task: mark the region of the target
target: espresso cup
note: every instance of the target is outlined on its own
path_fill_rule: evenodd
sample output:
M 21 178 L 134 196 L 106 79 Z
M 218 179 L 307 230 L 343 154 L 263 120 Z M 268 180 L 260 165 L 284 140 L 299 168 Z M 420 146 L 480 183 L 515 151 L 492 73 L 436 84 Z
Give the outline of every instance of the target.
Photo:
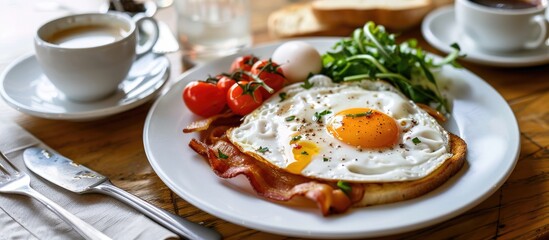
M 504 1 L 488 0 L 455 0 L 455 8 L 456 20 L 458 27 L 466 37 L 470 38 L 480 50 L 484 50 L 490 52 L 505 52 L 518 51 L 537 48 L 543 45 L 547 38 L 547 20 L 545 16 L 545 12 L 547 8 L 547 0 L 532 0 L 528 1 L 520 0 L 508 0 Z
M 55 87 L 69 99 L 80 102 L 93 101 L 104 98 L 116 92 L 120 83 L 126 78 L 135 59 L 149 52 L 158 38 L 158 27 L 154 19 L 140 15 L 133 18 L 123 13 L 109 12 L 72 15 L 56 19 L 46 23 L 39 28 L 34 39 L 36 57 L 43 72 Z M 151 31 L 138 32 L 141 27 L 148 27 Z

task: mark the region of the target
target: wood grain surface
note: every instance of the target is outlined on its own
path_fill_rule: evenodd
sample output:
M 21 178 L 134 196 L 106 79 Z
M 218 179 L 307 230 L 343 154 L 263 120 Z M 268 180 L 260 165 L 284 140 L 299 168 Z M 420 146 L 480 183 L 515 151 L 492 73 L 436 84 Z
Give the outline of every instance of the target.
M 497 90 L 512 107 L 520 127 L 521 135 L 521 151 L 517 165 L 508 180 L 490 197 L 466 213 L 444 222 L 419 230 L 399 235 L 389 236 L 383 239 L 549 239 L 549 65 L 523 68 L 494 68 L 462 62 L 465 67 L 482 78 Z M 0 100 L 0 121 L 11 121 L 20 125 L 60 153 L 109 177 L 118 186 L 153 204 L 193 221 L 215 229 L 222 233 L 225 239 L 294 239 L 288 237 L 261 232 L 230 223 L 208 214 L 189 204 L 171 191 L 158 177 L 149 164 L 144 151 L 142 137 L 145 118 L 153 102 L 146 103 L 132 110 L 99 120 L 84 122 L 76 122 L 42 119 L 21 113 L 11 108 L 4 102 Z M 285 5 L 297 1 L 279 0 L 252 1 L 253 13 L 253 21 L 252 26 L 255 44 L 277 40 L 268 35 L 266 23 L 266 15 Z M 172 63 L 170 84 L 174 83 L 183 69 L 180 52 L 167 55 Z M 424 49 L 435 53 L 442 54 L 427 44 L 421 35 L 419 28 L 415 28 L 401 34 L 399 39 L 416 38 Z M 157 18 L 165 21 L 175 30 L 175 11 L 171 8 L 160 10 Z M 3 62 L 0 66 L 0 70 L 4 69 L 8 63 Z

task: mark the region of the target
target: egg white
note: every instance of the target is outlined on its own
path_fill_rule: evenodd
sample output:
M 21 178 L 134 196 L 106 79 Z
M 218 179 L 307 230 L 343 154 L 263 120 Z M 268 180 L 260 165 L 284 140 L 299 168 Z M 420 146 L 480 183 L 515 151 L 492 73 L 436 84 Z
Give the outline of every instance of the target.
M 313 156 L 312 160 L 299 174 L 309 177 L 328 180 L 341 180 L 353 182 L 385 182 L 415 180 L 427 176 L 451 156 L 448 133 L 428 114 L 390 85 L 380 81 L 366 81 L 340 84 L 332 83 L 331 79 L 318 74 L 309 80 L 315 85 L 309 89 L 302 88 L 300 83 L 290 85 L 279 91 L 287 94 L 285 101 L 275 95 L 267 100 L 257 109 L 245 117 L 241 125 L 229 131 L 229 139 L 244 152 L 257 156 L 262 160 L 284 170 L 295 161 L 291 139 L 297 135 L 317 145 L 319 153 Z M 326 129 L 326 125 L 337 112 L 352 108 L 368 108 L 380 111 L 395 119 L 400 132 L 397 143 L 390 148 L 376 149 L 365 149 L 347 144 L 333 137 Z M 324 115 L 319 122 L 312 121 L 314 114 L 328 109 L 331 113 Z M 420 143 L 414 143 L 413 138 L 419 139 Z M 288 121 L 293 115 L 295 119 Z

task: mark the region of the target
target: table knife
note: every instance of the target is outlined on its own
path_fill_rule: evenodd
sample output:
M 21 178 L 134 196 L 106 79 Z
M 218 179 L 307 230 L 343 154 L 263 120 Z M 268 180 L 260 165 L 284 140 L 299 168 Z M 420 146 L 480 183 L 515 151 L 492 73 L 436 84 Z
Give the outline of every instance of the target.
M 113 197 L 135 208 L 153 220 L 182 237 L 193 239 L 221 239 L 220 234 L 214 230 L 192 222 L 154 206 L 143 200 L 113 185 L 108 178 L 82 165 L 75 163 L 71 160 L 53 151 L 37 147 L 31 147 L 24 150 L 24 161 L 28 169 L 48 181 L 68 190 L 79 194 L 92 192 L 95 193 L 102 193 Z

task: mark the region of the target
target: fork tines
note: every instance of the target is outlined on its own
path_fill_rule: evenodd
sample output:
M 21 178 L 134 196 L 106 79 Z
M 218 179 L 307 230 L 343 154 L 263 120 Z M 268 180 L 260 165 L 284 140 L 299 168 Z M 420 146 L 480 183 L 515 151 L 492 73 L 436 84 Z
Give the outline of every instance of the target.
M 14 174 L 18 176 L 19 172 L 16 166 L 13 165 L 10 160 L 6 157 L 4 153 L 0 151 L 0 158 L 1 156 L 0 165 L 0 171 L 4 173 L 6 175 L 10 175 Z M 6 165 L 8 165 L 11 169 L 13 172 L 14 173 L 10 172 L 10 171 Z

